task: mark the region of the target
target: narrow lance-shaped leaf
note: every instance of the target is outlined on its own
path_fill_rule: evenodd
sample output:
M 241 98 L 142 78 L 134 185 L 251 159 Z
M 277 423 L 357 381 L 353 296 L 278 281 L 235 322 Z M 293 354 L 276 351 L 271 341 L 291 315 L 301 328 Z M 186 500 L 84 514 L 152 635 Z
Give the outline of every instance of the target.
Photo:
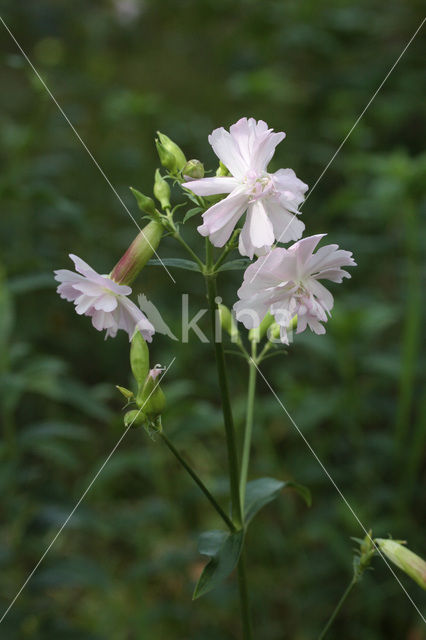
M 193 208 L 192 208 L 187 211 L 183 219 L 183 223 L 184 223 L 191 218 L 196 215 L 202 212 L 204 210 L 200 207 L 198 206 Z
M 162 260 L 154 259 L 149 260 L 148 265 L 153 266 L 168 266 L 182 269 L 191 271 L 195 271 L 200 272 L 199 266 L 194 262 L 189 260 L 177 258 L 167 258 Z
M 216 531 L 208 532 L 201 537 L 199 549 L 201 553 L 212 558 L 204 569 L 194 590 L 193 599 L 196 599 L 207 593 L 216 587 L 225 580 L 237 565 L 242 549 L 244 538 L 244 532 L 241 530 L 234 533 L 228 533 L 220 531 Z
M 245 508 L 245 521 L 247 525 L 262 507 L 269 503 L 280 495 L 281 491 L 286 488 L 291 488 L 298 492 L 309 507 L 311 504 L 311 495 L 308 488 L 292 481 L 281 481 L 273 478 L 265 477 L 248 482 L 246 487 Z

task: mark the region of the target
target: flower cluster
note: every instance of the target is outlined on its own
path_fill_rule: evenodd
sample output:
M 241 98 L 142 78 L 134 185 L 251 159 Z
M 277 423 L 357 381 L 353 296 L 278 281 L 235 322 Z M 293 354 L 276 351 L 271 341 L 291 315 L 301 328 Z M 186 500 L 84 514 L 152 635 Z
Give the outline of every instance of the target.
M 274 133 L 265 122 L 242 118 L 227 131 L 223 128 L 215 129 L 209 137 L 211 147 L 231 175 L 206 178 L 186 182 L 183 186 L 200 196 L 230 194 L 212 206 L 203 215 L 203 224 L 197 228 L 200 234 L 209 237 L 213 245 L 220 247 L 226 243 L 240 218 L 247 214 L 239 236 L 239 251 L 244 256 L 262 256 L 245 271 L 243 284 L 238 291 L 239 301 L 233 306 L 237 317 L 248 329 L 257 327 L 269 311 L 280 326 L 281 341 L 288 344 L 287 329 L 297 315 L 297 334 L 309 327 L 316 334 L 325 333 L 324 324 L 333 306 L 333 295 L 318 281 L 323 279 L 338 282 L 351 275 L 341 267 L 356 265 L 350 252 L 339 250 L 337 245 L 324 246 L 314 254 L 314 250 L 324 234 L 300 239 L 306 226 L 297 218 L 307 185 L 297 178 L 292 169 L 282 169 L 269 174 L 267 168 L 277 146 L 285 137 L 284 132 Z M 295 240 L 299 240 L 287 249 L 271 246 L 276 242 L 286 243 Z
M 277 146 L 286 137 L 284 132 L 274 132 L 264 121 L 242 118 L 227 131 L 223 128 L 214 129 L 208 140 L 221 163 L 215 177 L 204 177 L 204 166 L 197 160 L 187 161 L 182 151 L 170 138 L 160 133 L 156 143 L 161 163 L 168 171 L 168 177 L 179 181 L 192 198 L 215 198 L 204 211 L 198 232 L 209 239 L 214 246 L 223 247 L 230 239 L 241 218 L 245 216 L 239 232 L 239 251 L 241 255 L 257 259 L 246 270 L 243 283 L 238 291 L 239 301 L 234 304 L 235 317 L 249 329 L 257 328 L 268 313 L 273 316 L 280 329 L 281 341 L 288 344 L 288 327 L 297 324 L 297 334 L 308 328 L 318 334 L 325 333 L 324 325 L 331 313 L 334 298 L 319 280 L 339 282 L 350 274 L 341 267 L 356 265 L 350 252 L 341 250 L 337 245 L 327 245 L 314 252 L 324 234 L 302 238 L 306 226 L 298 217 L 307 187 L 290 168 L 269 172 L 268 167 Z M 74 303 L 78 314 L 90 315 L 94 328 L 106 331 L 106 336 L 114 337 L 119 329 L 126 331 L 130 340 L 137 331 L 150 342 L 155 329 L 144 314 L 128 297 L 131 293 L 130 284 L 155 250 L 165 229 L 189 248 L 180 237 L 171 210 L 169 185 L 157 168 L 153 192 L 164 212 L 158 211 L 152 199 L 132 189 L 140 208 L 151 218 L 151 222 L 138 235 L 108 277 L 100 275 L 78 257 L 71 255 L 78 273 L 65 270 L 57 270 L 54 275 L 60 283 L 57 290 L 61 297 Z M 286 249 L 275 245 L 290 242 L 295 243 Z

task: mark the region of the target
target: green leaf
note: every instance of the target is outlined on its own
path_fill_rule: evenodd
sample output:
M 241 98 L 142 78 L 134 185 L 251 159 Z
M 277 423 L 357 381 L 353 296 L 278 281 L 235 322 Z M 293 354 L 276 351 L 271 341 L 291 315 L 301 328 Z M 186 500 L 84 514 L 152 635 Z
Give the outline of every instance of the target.
M 186 212 L 186 213 L 183 219 L 183 223 L 184 223 L 192 217 L 203 211 L 204 210 L 200 207 L 198 206 L 193 208 L 192 208 Z
M 201 534 L 198 541 L 198 550 L 200 554 L 212 557 L 216 555 L 222 545 L 228 537 L 229 533 L 225 531 L 217 530 L 211 530 Z
M 238 259 L 226 262 L 219 267 L 218 271 L 237 270 L 241 270 L 247 268 L 250 263 L 250 261 L 244 258 L 240 259 Z
M 247 482 L 245 501 L 245 521 L 247 525 L 261 508 L 276 498 L 284 487 L 286 483 L 272 478 L 266 477 Z
M 305 486 L 295 482 L 291 481 L 284 482 L 286 488 L 290 488 L 295 490 L 303 499 L 309 508 L 312 504 L 312 499 L 310 489 Z
M 249 523 L 261 508 L 279 496 L 282 490 L 288 488 L 294 489 L 304 500 L 308 506 L 311 506 L 311 494 L 308 488 L 293 481 L 282 481 L 266 477 L 251 481 L 247 483 L 245 502 L 245 520 L 247 524 Z
M 199 266 L 194 262 L 189 260 L 176 258 L 160 259 L 153 259 L 149 260 L 147 264 L 153 266 L 169 266 L 191 271 L 195 271 L 200 272 Z
M 228 533 L 220 531 L 213 531 L 203 534 L 200 539 L 200 552 L 212 558 L 204 569 L 194 590 L 193 599 L 196 599 L 207 593 L 216 587 L 228 577 L 238 563 L 244 540 L 244 532 L 241 530 L 234 533 Z

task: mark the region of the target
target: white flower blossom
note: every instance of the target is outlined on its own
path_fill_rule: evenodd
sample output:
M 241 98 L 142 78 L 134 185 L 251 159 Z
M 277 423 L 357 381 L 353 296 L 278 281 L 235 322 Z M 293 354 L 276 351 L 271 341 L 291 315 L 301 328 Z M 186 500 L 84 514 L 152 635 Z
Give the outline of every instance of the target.
M 57 287 L 57 291 L 61 297 L 74 303 L 78 315 L 84 315 L 92 317 L 92 325 L 99 331 L 106 330 L 106 337 L 115 337 L 119 329 L 126 331 L 131 339 L 136 331 L 140 331 L 145 341 L 151 341 L 155 331 L 153 326 L 139 308 L 127 297 L 131 294 L 132 290 L 129 286 L 116 284 L 109 276 L 99 274 L 80 258 L 70 253 L 78 273 L 65 269 L 55 271 L 55 279 L 62 284 Z
M 319 234 L 302 239 L 288 248 L 275 248 L 267 255 L 260 258 L 246 269 L 243 283 L 238 292 L 239 300 L 234 306 L 237 319 L 249 329 L 257 327 L 269 310 L 280 327 L 281 341 L 288 344 L 287 328 L 292 320 L 297 315 L 297 333 L 303 332 L 307 326 L 315 333 L 320 334 L 326 333 L 322 323 L 327 321 L 334 302 L 332 294 L 318 281 L 323 279 L 339 283 L 346 277 L 351 277 L 349 273 L 341 268 L 345 266 L 356 266 L 351 252 L 341 250 L 334 244 L 321 247 L 316 253 L 312 253 L 319 242 L 326 234 Z
M 203 213 L 203 224 L 197 228 L 200 234 L 209 237 L 213 245 L 220 247 L 226 243 L 241 216 L 247 211 L 247 216 L 239 238 L 239 250 L 242 255 L 252 258 L 254 254 L 261 255 L 267 252 L 275 241 L 287 242 L 298 239 L 302 236 L 305 226 L 297 217 L 299 205 L 303 202 L 307 185 L 299 180 L 292 169 L 281 169 L 272 174 L 267 172 L 267 167 L 275 151 L 275 147 L 286 137 L 284 132 L 274 133 L 264 121 L 242 118 L 227 131 L 223 128 L 215 129 L 209 137 L 209 141 L 215 153 L 231 174 L 231 176 L 205 178 L 184 183 L 183 186 L 200 196 L 223 194 L 230 194 Z

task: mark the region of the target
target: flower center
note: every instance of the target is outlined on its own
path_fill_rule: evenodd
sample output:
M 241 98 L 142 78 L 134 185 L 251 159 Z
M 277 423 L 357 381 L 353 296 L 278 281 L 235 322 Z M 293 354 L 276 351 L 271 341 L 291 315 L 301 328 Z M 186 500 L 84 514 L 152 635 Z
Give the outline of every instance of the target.
M 254 202 L 260 199 L 271 195 L 275 193 L 274 185 L 269 174 L 264 172 L 264 173 L 259 174 L 252 170 L 245 175 L 244 182 L 247 186 L 251 196 L 250 203 Z

